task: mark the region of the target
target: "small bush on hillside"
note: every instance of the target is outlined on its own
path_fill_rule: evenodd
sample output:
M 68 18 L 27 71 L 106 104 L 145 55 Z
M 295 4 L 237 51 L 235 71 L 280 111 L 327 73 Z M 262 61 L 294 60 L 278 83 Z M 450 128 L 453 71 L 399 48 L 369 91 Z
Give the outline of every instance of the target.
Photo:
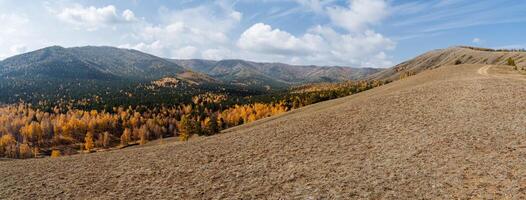
M 60 157 L 61 156 L 61 152 L 58 150 L 52 150 L 51 155 L 51 157 L 56 158 L 56 157 Z
M 32 152 L 30 146 L 28 144 L 24 143 L 19 146 L 19 158 L 31 158 L 32 156 Z
M 89 152 L 94 148 L 93 133 L 91 132 L 87 132 L 85 139 L 84 148 L 87 152 Z
M 511 66 L 515 66 L 516 68 L 516 64 L 513 58 L 511 58 L 511 57 L 507 59 L 507 64 Z
M 461 60 L 456 60 L 455 63 L 455 65 L 459 65 L 463 63 L 462 62 Z

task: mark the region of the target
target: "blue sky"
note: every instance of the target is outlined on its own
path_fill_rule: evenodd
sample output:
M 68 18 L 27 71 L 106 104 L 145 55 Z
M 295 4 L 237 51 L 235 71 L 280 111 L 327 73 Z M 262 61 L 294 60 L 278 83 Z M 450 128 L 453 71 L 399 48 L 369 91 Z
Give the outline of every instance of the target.
M 158 56 L 171 58 L 238 59 L 299 64 L 334 65 L 361 67 L 388 67 L 430 50 L 458 45 L 468 45 L 495 48 L 526 48 L 526 1 L 508 0 L 427 0 L 423 1 L 395 0 L 223 0 L 209 1 L 187 0 L 168 1 L 154 0 L 65 0 L 47 1 L 25 0 L 0 0 L 0 59 L 52 45 L 68 46 L 103 45 L 141 50 Z

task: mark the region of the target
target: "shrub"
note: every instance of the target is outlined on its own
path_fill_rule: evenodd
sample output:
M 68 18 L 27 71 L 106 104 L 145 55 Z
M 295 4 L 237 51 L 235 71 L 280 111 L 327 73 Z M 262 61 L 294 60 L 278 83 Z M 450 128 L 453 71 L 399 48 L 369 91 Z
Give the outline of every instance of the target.
M 103 136 L 102 146 L 106 148 L 107 147 L 109 147 L 110 143 L 110 133 L 106 131 L 105 133 L 104 131 L 102 138 Z
M 32 156 L 32 152 L 30 146 L 26 143 L 19 145 L 19 158 L 31 158 Z
M 121 145 L 123 146 L 127 146 L 129 144 L 131 135 L 131 130 L 128 128 L 126 128 L 121 136 Z
M 52 158 L 60 157 L 61 155 L 61 154 L 60 150 L 52 150 L 51 155 Z
M 17 154 L 16 141 L 14 137 L 10 134 L 5 134 L 7 135 L 3 135 L 0 139 L 0 154 L 2 154 L 7 157 L 14 158 L 16 158 Z
M 515 66 L 516 68 L 516 64 L 513 58 L 511 58 L 511 57 L 507 59 L 507 64 L 511 66 Z
M 93 133 L 92 132 L 88 132 L 86 135 L 85 140 L 84 147 L 86 151 L 90 152 L 94 147 L 93 137 Z

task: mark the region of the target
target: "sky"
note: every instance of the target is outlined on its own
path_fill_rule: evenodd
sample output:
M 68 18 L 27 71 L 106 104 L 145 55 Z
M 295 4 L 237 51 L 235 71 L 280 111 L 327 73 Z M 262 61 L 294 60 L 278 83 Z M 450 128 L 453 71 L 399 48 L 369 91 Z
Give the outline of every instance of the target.
M 194 58 L 218 60 L 223 59 L 244 59 L 263 62 L 280 62 L 292 64 L 335 65 L 357 67 L 389 67 L 430 50 L 459 45 L 479 46 L 493 48 L 526 48 L 526 1 L 510 0 L 338 0 L 214 0 L 60 0 L 50 1 L 28 0 L 0 0 L 0 59 L 54 45 L 67 47 L 84 46 L 112 46 L 143 51 L 160 57 L 185 59 Z

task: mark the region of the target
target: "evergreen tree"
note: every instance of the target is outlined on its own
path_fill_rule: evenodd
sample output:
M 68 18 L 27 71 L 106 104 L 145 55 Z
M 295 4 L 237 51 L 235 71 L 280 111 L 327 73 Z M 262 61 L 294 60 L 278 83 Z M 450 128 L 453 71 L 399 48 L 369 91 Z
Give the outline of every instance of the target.
M 207 128 L 208 128 L 209 135 L 213 135 L 219 133 L 219 127 L 218 123 L 217 114 L 214 113 L 210 118 L 210 120 L 209 124 Z

